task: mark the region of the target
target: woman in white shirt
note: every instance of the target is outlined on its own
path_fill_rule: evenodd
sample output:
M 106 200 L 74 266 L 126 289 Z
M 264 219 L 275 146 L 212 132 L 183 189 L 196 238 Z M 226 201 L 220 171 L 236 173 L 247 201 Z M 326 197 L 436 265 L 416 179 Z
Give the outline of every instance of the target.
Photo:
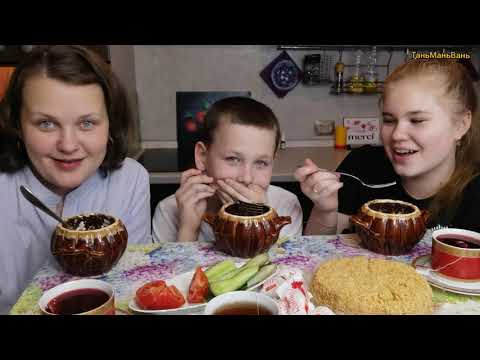
M 148 172 L 138 163 L 126 157 L 127 149 L 127 133 L 131 118 L 125 91 L 106 63 L 97 55 L 80 46 L 37 46 L 15 70 L 5 95 L 0 104 L 0 209 L 0 314 L 8 312 L 34 275 L 44 263 L 52 258 L 50 252 L 50 239 L 57 223 L 24 199 L 19 190 L 20 185 L 26 186 L 62 218 L 89 212 L 104 212 L 120 218 L 127 228 L 130 243 L 141 243 L 150 242 L 150 198 Z

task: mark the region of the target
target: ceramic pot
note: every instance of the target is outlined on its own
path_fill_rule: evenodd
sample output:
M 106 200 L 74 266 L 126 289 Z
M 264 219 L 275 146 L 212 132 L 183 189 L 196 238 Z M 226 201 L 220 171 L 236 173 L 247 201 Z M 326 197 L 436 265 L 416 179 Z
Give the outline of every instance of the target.
M 432 270 L 443 276 L 456 280 L 471 281 L 480 281 L 480 233 L 475 232 L 462 229 L 447 228 L 434 231 L 432 234 L 432 249 L 431 262 Z
M 355 226 L 356 231 L 361 240 L 363 246 L 374 252 L 386 255 L 399 255 L 408 253 L 422 238 L 425 233 L 429 214 L 427 210 L 421 210 L 416 206 L 410 203 L 397 200 L 383 199 L 377 199 L 365 203 L 360 209 L 358 213 L 350 218 L 351 221 Z
M 217 215 L 207 214 L 204 219 L 213 229 L 215 236 L 215 245 L 217 249 L 233 256 L 248 258 L 267 251 L 278 239 L 280 231 L 283 226 L 291 223 L 291 216 L 279 216 L 273 208 L 267 205 L 263 205 L 263 214 L 254 216 L 242 216 L 236 204 L 227 204 L 222 206 Z
M 109 271 L 118 261 L 123 254 L 126 248 L 128 240 L 128 234 L 124 225 L 120 220 L 108 215 L 99 214 L 88 214 L 75 216 L 65 220 L 69 226 L 65 227 L 60 224 L 57 226 L 51 240 L 51 252 L 59 264 L 67 273 L 78 276 L 91 276 L 100 275 Z

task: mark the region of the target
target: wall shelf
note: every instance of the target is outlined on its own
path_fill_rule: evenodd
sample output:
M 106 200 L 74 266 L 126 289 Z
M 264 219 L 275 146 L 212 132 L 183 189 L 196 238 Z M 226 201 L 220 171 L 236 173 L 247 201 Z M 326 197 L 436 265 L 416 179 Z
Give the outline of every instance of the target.
M 373 89 L 369 86 L 365 86 L 363 91 L 355 91 L 350 89 L 352 89 L 350 81 L 346 80 L 344 86 L 339 93 L 335 88 L 335 80 L 330 77 L 327 82 L 326 79 L 321 79 L 325 81 L 320 82 L 318 81 L 314 83 L 302 82 L 306 86 L 320 86 L 334 83 L 330 90 L 330 94 L 335 95 L 341 95 L 345 94 L 352 95 L 372 95 L 379 94 L 383 92 L 383 81 L 377 81 L 377 87 Z M 390 72 L 390 69 L 393 52 L 393 49 L 388 49 L 389 56 L 385 63 L 381 64 L 368 64 L 362 63 L 358 64 L 359 68 L 363 68 L 364 69 L 368 67 L 373 66 L 376 68 L 384 68 L 387 76 Z M 348 51 L 353 51 L 353 49 L 338 48 L 339 55 L 338 56 L 338 61 L 342 63 L 343 52 Z M 355 64 L 344 63 L 344 68 L 348 68 L 352 69 L 358 66 Z M 365 49 L 360 49 L 356 46 L 355 50 L 372 50 L 372 46 L 365 46 Z M 334 75 L 334 71 L 333 66 L 329 71 L 333 77 Z M 305 60 L 304 62 L 304 73 L 305 71 Z M 300 44 L 295 46 L 301 46 Z M 303 49 L 306 47 L 304 45 Z
M 359 96 L 357 95 L 363 96 L 383 94 L 384 81 L 376 81 L 373 88 L 368 86 L 369 82 L 365 81 L 361 81 L 356 83 L 357 85 L 361 84 L 363 86 L 360 86 L 361 90 L 358 90 L 358 86 L 356 86 L 357 91 L 352 89 L 352 82 L 346 81 L 340 92 L 336 92 L 335 84 L 331 86 L 330 91 L 330 95 L 352 95 Z

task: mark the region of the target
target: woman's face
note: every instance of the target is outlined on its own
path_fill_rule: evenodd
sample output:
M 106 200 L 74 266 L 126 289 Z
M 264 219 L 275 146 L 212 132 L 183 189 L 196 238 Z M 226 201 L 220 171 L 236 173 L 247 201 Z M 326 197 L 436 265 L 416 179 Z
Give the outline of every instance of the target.
M 98 84 L 80 85 L 71 85 L 39 74 L 27 80 L 23 92 L 23 103 L 20 116 L 21 120 L 21 134 L 30 160 L 36 171 L 51 187 L 57 194 L 62 195 L 74 189 L 96 172 L 103 161 L 106 154 L 109 131 L 109 121 L 102 89 Z
M 205 159 L 199 167 L 204 169 L 208 175 L 217 179 L 224 179 L 228 178 L 233 179 L 247 186 L 251 184 L 255 184 L 266 189 L 270 183 L 272 173 L 275 150 L 275 130 L 265 129 L 239 124 L 234 124 L 229 121 L 221 121 L 219 127 L 215 130 L 214 141 L 208 148 L 205 155 Z
M 444 182 L 455 168 L 455 154 L 457 141 L 463 136 L 470 126 L 470 122 L 459 121 L 454 117 L 453 104 L 447 95 L 442 94 L 441 85 L 438 80 L 427 77 L 399 80 L 389 85 L 385 90 L 383 106 L 383 123 L 381 131 L 381 136 L 387 155 L 392 163 L 395 170 L 402 178 L 414 178 L 425 176 Z

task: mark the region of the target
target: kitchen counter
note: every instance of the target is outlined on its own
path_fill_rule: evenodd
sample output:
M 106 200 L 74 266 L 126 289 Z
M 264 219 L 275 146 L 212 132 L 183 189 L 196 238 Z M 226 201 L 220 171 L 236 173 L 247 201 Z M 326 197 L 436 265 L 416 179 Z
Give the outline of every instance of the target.
M 278 151 L 277 157 L 275 161 L 272 178 L 272 182 L 291 182 L 296 181 L 293 175 L 297 167 L 303 164 L 305 158 L 309 158 L 319 167 L 333 172 L 350 151 L 331 147 L 294 147 Z
M 271 182 L 292 182 L 296 181 L 293 174 L 297 167 L 303 164 L 304 159 L 308 157 L 313 161 L 321 168 L 333 171 L 348 154 L 350 150 L 337 149 L 330 147 L 291 147 L 284 150 L 279 150 L 274 165 L 273 173 Z M 150 184 L 176 184 L 180 183 L 181 172 L 150 172 Z

